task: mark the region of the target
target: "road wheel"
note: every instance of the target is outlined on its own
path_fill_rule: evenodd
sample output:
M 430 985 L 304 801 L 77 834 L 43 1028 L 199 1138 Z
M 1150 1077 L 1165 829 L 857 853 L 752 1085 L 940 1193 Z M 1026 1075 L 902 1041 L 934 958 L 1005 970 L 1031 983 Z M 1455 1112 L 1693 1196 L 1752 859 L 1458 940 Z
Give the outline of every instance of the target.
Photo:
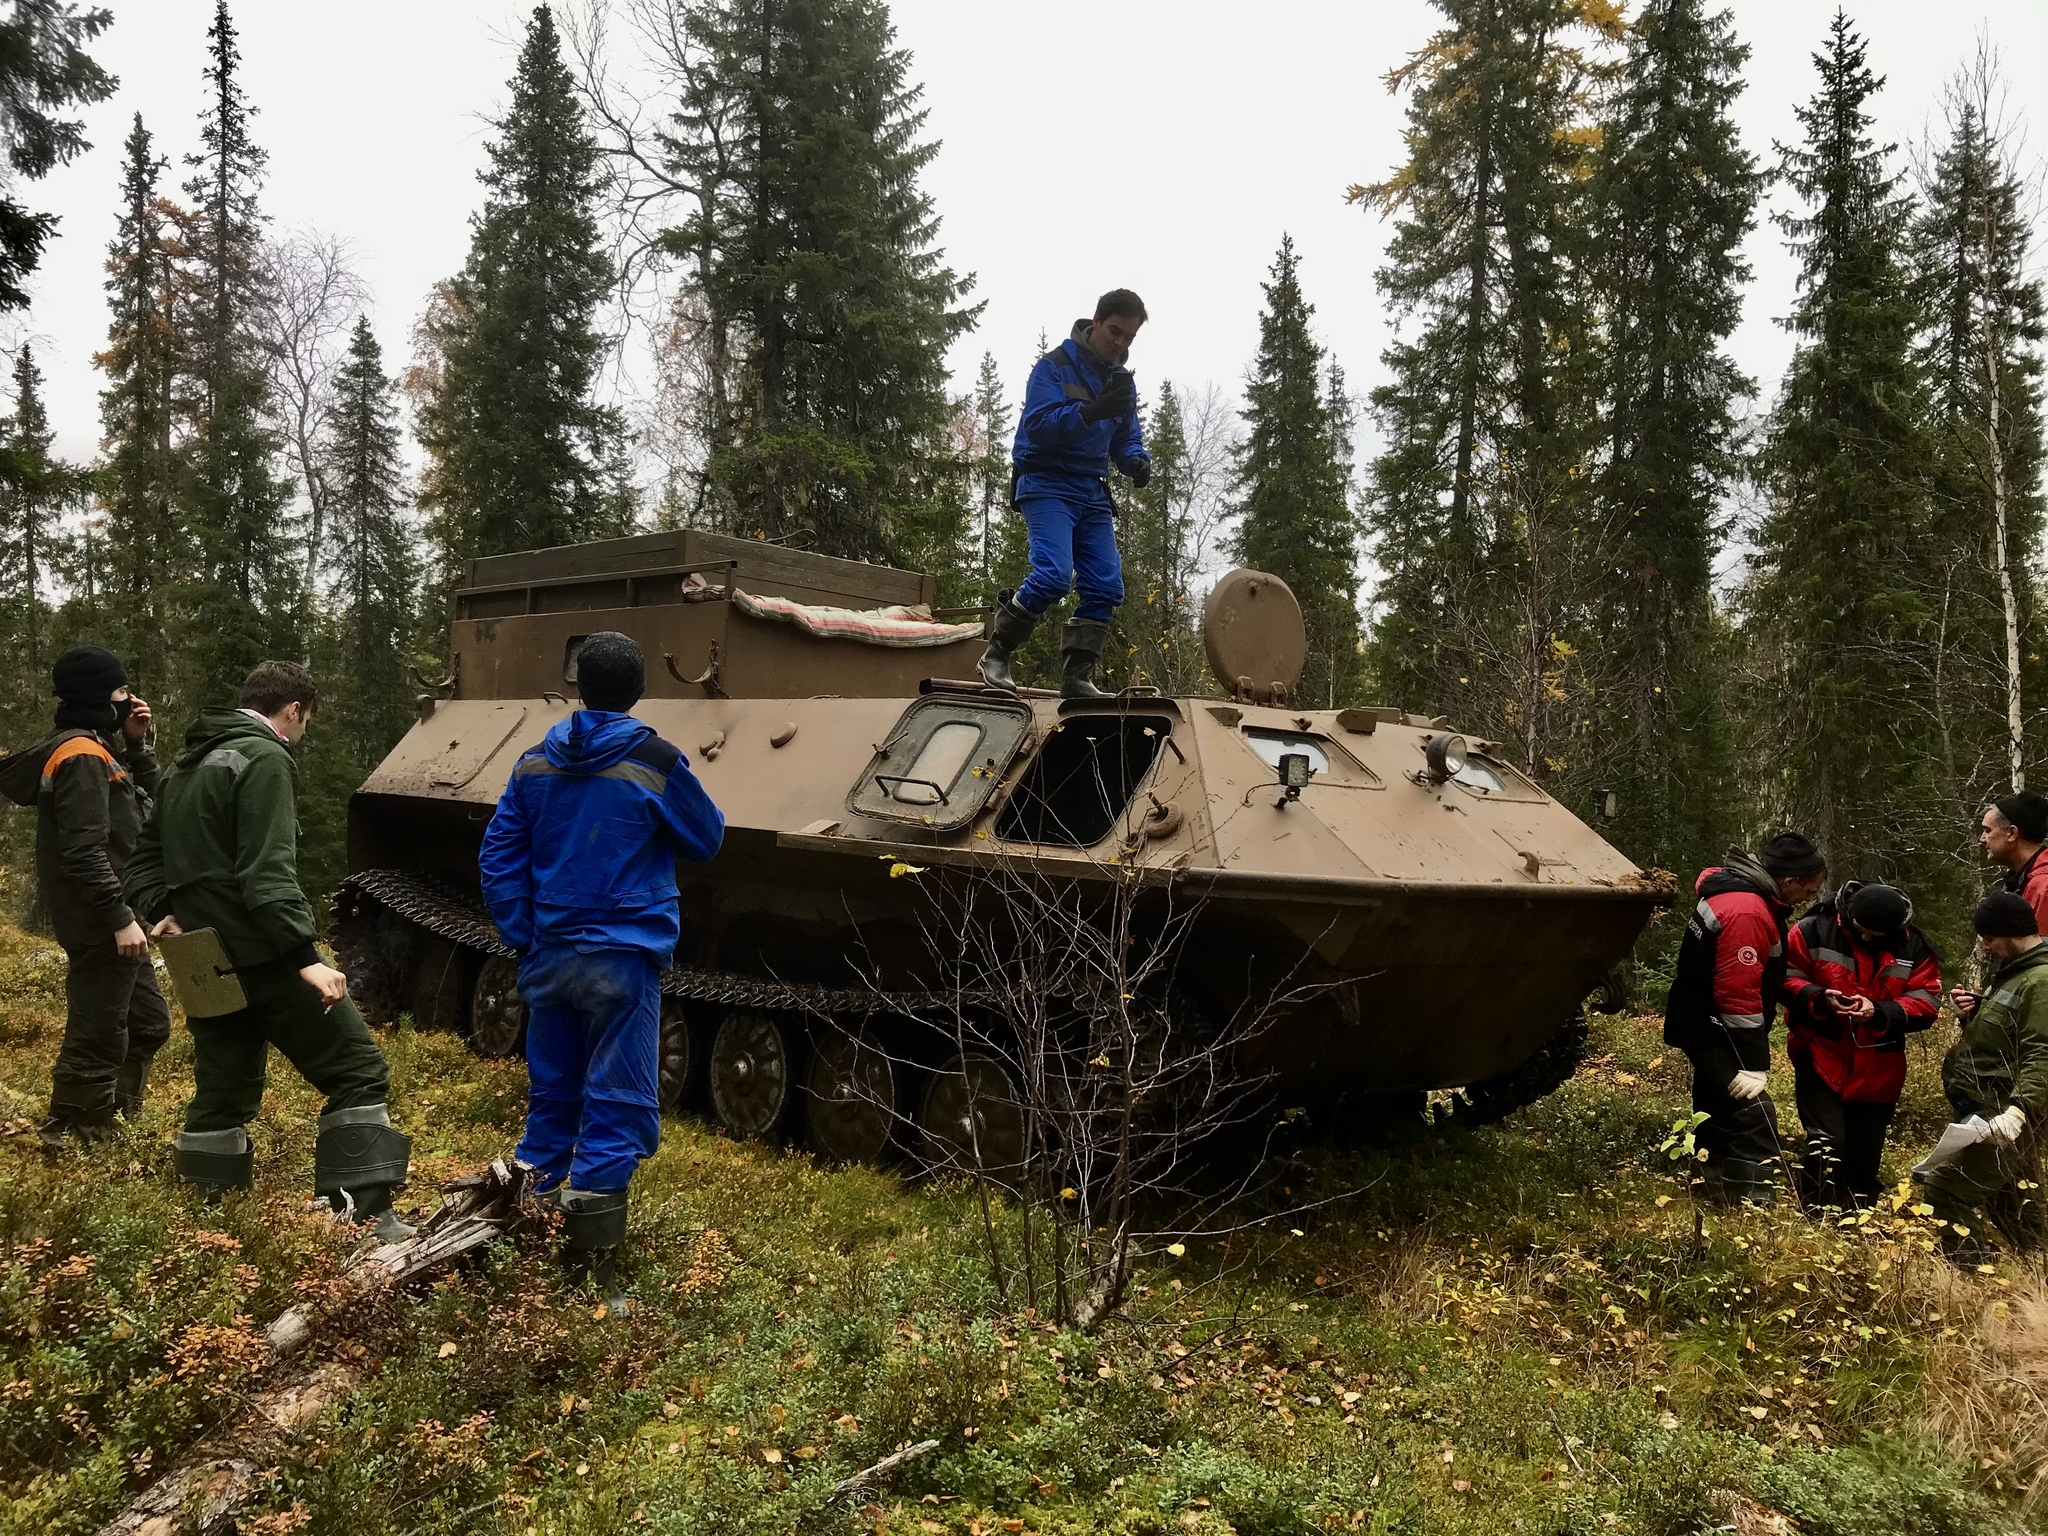
M 795 1032 L 767 1014 L 740 1011 L 729 1014 L 720 1024 L 710 1052 L 709 1077 L 713 1109 L 718 1122 L 736 1137 L 753 1140 L 771 1140 L 791 1130 L 800 1103 Z
M 475 1053 L 488 1058 L 502 1058 L 523 1054 L 528 1012 L 517 987 L 518 969 L 516 960 L 493 956 L 485 959 L 479 968 L 472 993 L 468 1042 Z
M 658 1093 L 662 1110 L 680 1115 L 699 1109 L 704 1102 L 708 1033 L 691 1022 L 680 999 L 665 996 L 661 1002 Z
M 997 1058 L 970 1050 L 954 1056 L 928 1081 L 918 1119 L 925 1159 L 934 1171 L 972 1172 L 977 1166 L 995 1181 L 1013 1185 L 1021 1181 L 1026 1152 L 1024 1111 L 1008 1074 Z
M 896 1123 L 897 1078 L 894 1064 L 873 1035 L 865 1031 L 853 1034 L 832 1026 L 823 1031 L 814 1043 L 808 1075 L 808 1121 L 811 1144 L 827 1158 L 853 1163 L 878 1161 L 885 1152 Z

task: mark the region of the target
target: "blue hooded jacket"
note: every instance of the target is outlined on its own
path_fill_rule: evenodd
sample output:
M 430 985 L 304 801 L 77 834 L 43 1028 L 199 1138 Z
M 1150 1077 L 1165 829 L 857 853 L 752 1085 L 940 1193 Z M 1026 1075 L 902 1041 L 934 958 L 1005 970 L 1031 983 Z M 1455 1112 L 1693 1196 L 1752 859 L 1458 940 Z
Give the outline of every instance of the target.
M 720 848 L 725 823 L 678 749 L 628 714 L 578 709 L 518 760 L 484 837 L 479 863 L 485 900 L 503 939 L 522 954 L 540 947 L 646 950 L 666 962 L 680 935 L 675 860 L 708 860 Z
M 1085 344 L 1093 323 L 1077 320 L 1071 337 L 1040 359 L 1030 375 L 1013 449 L 1017 500 L 1048 496 L 1080 505 L 1111 505 L 1104 482 L 1113 465 L 1128 475 L 1140 460 L 1149 463 L 1138 413 L 1091 423 L 1082 420 L 1081 410 L 1108 382 L 1114 371 Z

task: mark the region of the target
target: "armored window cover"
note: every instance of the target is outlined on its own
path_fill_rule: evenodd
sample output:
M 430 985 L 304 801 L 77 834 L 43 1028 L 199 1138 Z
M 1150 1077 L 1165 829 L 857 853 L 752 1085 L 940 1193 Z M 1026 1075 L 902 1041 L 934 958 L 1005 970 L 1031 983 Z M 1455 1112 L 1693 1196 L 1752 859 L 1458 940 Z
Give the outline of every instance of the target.
M 916 700 L 904 711 L 847 797 L 846 807 L 854 815 L 950 832 L 965 827 L 981 812 L 1031 729 L 1031 707 L 1018 699 L 963 695 L 931 694 Z

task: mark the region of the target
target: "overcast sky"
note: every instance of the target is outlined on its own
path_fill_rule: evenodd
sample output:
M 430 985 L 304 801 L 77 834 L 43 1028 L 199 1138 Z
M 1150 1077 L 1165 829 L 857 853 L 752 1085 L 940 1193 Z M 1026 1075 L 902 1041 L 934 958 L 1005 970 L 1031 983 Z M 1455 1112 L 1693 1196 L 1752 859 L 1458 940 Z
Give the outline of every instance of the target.
M 1131 360 L 1148 395 L 1161 379 L 1235 387 L 1255 345 L 1260 282 L 1284 231 L 1294 234 L 1320 332 L 1362 394 L 1378 379 L 1388 326 L 1373 283 L 1387 228 L 1341 199 L 1347 183 L 1378 178 L 1399 158 L 1403 100 L 1385 92 L 1382 73 L 1424 40 L 1439 18 L 1421 0 L 1275 0 L 1259 7 L 1206 0 L 1041 0 L 1029 7 L 974 0 L 896 0 L 895 20 L 943 147 L 926 178 L 943 218 L 942 243 L 987 309 L 951 360 L 962 390 L 984 349 L 995 352 L 1015 400 L 1042 329 L 1056 338 L 1109 285 L 1138 288 L 1154 316 Z M 499 108 L 530 5 L 493 0 L 242 0 L 235 6 L 257 139 L 270 153 L 263 207 L 279 232 L 308 226 L 349 238 L 376 299 L 373 320 L 395 366 L 430 285 L 463 262 L 489 116 Z M 82 458 L 96 450 L 98 376 L 89 359 L 106 342 L 102 262 L 113 228 L 121 142 L 136 111 L 175 158 L 194 148 L 211 0 L 110 0 L 116 21 L 95 52 L 122 83 L 114 99 L 86 113 L 94 149 L 25 194 L 63 217 L 19 332 L 36 340 L 62 450 Z M 1904 145 L 1924 133 L 1945 79 L 1989 32 L 2024 109 L 2048 75 L 2048 4 L 2041 0 L 1859 0 L 1849 8 L 1888 84 L 1877 103 L 1882 131 Z M 1810 60 L 1834 7 L 1809 0 L 1735 0 L 1738 31 L 1753 49 L 1738 115 L 1748 147 L 1767 160 L 1815 80 Z M 1750 243 L 1756 275 L 1733 351 L 1768 393 L 1789 351 L 1779 327 L 1793 283 L 1776 231 L 1764 222 Z M 2035 149 L 2048 149 L 2047 119 L 2036 125 Z

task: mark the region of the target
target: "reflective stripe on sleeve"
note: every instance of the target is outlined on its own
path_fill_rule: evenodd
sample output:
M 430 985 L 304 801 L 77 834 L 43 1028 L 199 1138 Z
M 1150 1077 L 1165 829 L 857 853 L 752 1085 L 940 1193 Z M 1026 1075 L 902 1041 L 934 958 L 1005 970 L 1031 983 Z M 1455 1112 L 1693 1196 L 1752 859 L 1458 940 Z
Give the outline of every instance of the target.
M 1696 914 L 1708 932 L 1718 932 L 1721 927 L 1720 919 L 1706 898 L 1702 898 L 1697 905 Z

